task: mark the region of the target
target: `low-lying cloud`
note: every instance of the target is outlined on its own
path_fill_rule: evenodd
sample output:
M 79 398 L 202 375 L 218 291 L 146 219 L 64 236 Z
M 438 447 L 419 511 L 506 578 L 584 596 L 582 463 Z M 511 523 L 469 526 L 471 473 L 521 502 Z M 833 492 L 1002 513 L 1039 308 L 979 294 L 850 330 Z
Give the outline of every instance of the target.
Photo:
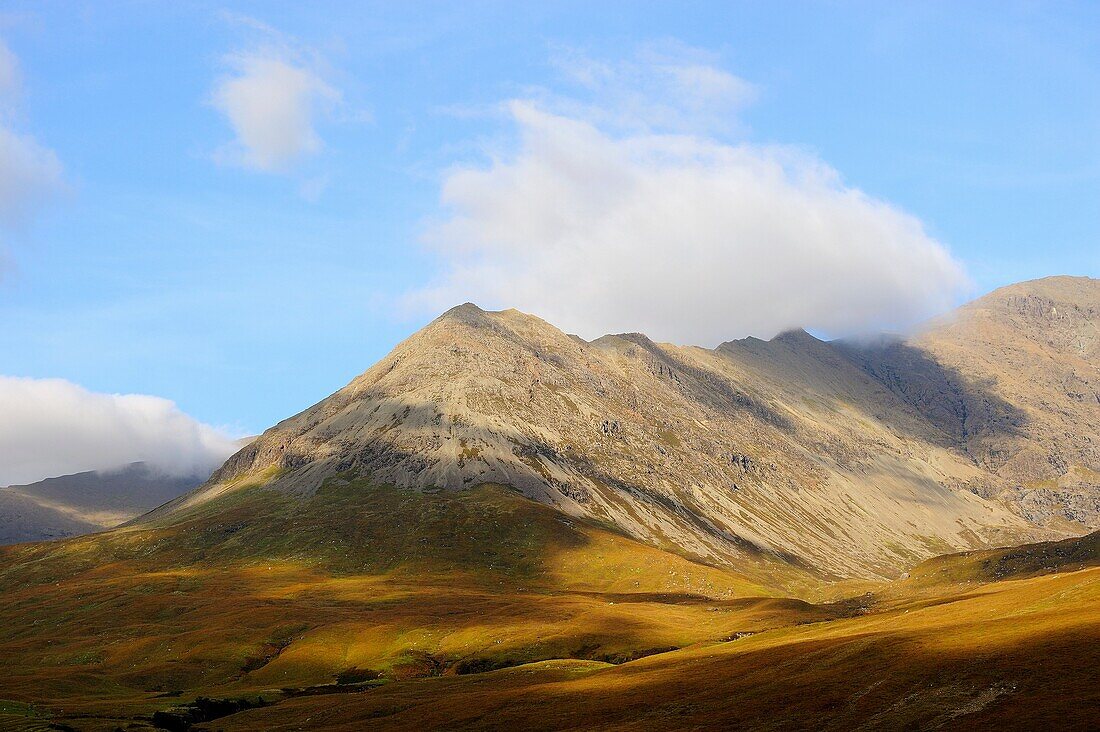
M 48 477 L 89 470 L 111 469 L 141 460 L 174 476 L 205 476 L 239 448 L 236 441 L 224 432 L 194 419 L 181 411 L 172 401 L 152 396 L 94 393 L 63 379 L 40 379 L 0 376 L 0 486 L 29 483 Z
M 542 92 L 508 102 L 503 109 L 519 134 L 510 150 L 493 152 L 490 164 L 458 166 L 445 174 L 442 190 L 445 219 L 429 231 L 427 244 L 440 258 L 442 273 L 434 285 L 412 295 L 413 302 L 437 310 L 469 299 L 488 307 L 514 307 L 538 314 L 565 329 L 591 338 L 607 332 L 642 331 L 657 339 L 708 345 L 747 335 L 766 337 L 799 326 L 839 336 L 906 327 L 951 306 L 967 280 L 962 267 L 913 215 L 844 183 L 839 173 L 810 152 L 793 147 L 725 141 L 717 130 L 715 111 L 745 104 L 754 88 L 719 69 L 664 60 L 652 71 L 658 81 L 612 93 L 607 87 L 625 76 L 614 67 L 571 64 L 598 101 L 570 100 Z M 601 108 L 598 98 L 626 99 L 638 124 L 628 126 L 615 109 Z M 644 76 L 633 61 L 626 79 Z
M 269 172 L 283 171 L 302 158 L 321 150 L 322 142 L 316 130 L 314 120 L 321 105 L 336 103 L 341 95 L 305 64 L 296 61 L 280 50 L 238 54 L 227 58 L 233 73 L 218 82 L 212 96 L 212 104 L 225 115 L 235 134 L 236 140 L 226 153 L 232 161 L 257 170 Z

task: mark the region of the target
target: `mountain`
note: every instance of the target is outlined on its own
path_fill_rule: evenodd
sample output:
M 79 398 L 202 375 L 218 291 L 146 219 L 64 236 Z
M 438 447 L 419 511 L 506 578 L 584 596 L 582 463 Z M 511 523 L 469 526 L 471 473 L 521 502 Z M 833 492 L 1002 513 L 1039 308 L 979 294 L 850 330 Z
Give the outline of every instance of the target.
M 1096 535 L 1081 540 L 1090 517 L 1055 509 L 1031 521 L 1017 496 L 1028 490 L 1095 492 L 1082 471 L 1099 469 L 1087 447 L 1099 438 L 1082 391 L 1097 358 L 1069 329 L 1086 335 L 1097 282 L 1086 280 L 1051 308 L 1077 303 L 1065 332 L 1034 326 L 995 292 L 907 340 L 830 344 L 797 330 L 766 341 L 748 338 L 708 349 L 654 343 L 640 334 L 610 335 L 588 343 L 518 311 L 487 312 L 467 303 L 442 315 L 335 394 L 270 429 L 231 458 L 202 485 L 113 530 L 56 541 L 0 547 L 0 727 L 219 729 L 629 728 L 644 729 L 747 727 L 853 729 L 960 727 L 1088 729 L 1096 692 L 1065 670 L 1095 666 L 1100 605 Z M 1023 482 L 1055 452 L 1066 460 L 1067 472 L 1046 487 Z M 1052 298 L 1050 281 L 1017 285 L 1016 297 Z
M 1100 528 L 1100 281 L 1082 277 L 1054 277 L 1003 287 L 934 322 L 915 337 L 850 348 L 848 352 L 867 371 L 934 424 L 950 444 L 983 470 L 981 477 L 965 484 L 981 496 L 1002 500 L 1028 520 L 1050 525 L 1068 521 L 1091 528 Z
M 29 485 L 18 485 L 0 488 L 0 544 L 45 540 L 101 531 L 132 519 L 194 488 L 203 481 L 203 477 L 175 477 L 167 475 L 143 463 L 137 462 L 115 470 L 85 472 L 46 479 Z
M 976 429 L 1017 440 L 1004 448 L 1007 454 L 1043 450 L 1062 434 L 1052 422 L 1029 425 L 1037 437 L 1021 432 L 1026 408 L 1064 396 L 1063 380 L 1029 381 L 1031 403 L 1003 393 L 992 378 L 936 361 L 936 351 L 906 342 L 875 348 L 823 342 L 799 330 L 766 342 L 751 338 L 727 343 L 714 350 L 654 343 L 641 334 L 610 335 L 588 343 L 518 311 L 487 312 L 467 303 L 444 314 L 337 393 L 269 430 L 226 463 L 205 486 L 152 514 L 159 519 L 222 495 L 244 477 L 272 474 L 271 488 L 306 499 L 326 481 L 368 476 L 374 482 L 407 488 L 456 490 L 483 483 L 505 484 L 568 515 L 601 521 L 641 541 L 713 564 L 740 566 L 750 559 L 776 560 L 834 578 L 895 577 L 915 562 L 939 553 L 1041 537 L 1043 532 L 998 499 L 1011 485 L 979 449 Z M 988 335 L 1005 349 L 1025 348 L 1008 327 Z M 966 432 L 951 423 L 953 398 L 967 405 Z M 1083 446 L 1100 436 L 1093 421 L 1077 423 Z M 1075 475 L 1088 475 L 1095 457 L 1084 453 L 1074 463 Z M 1084 373 L 1086 360 L 1069 351 L 1063 368 Z M 1077 533 L 1085 527 L 1064 520 L 1050 529 Z M 903 355 L 917 364 L 906 370 Z

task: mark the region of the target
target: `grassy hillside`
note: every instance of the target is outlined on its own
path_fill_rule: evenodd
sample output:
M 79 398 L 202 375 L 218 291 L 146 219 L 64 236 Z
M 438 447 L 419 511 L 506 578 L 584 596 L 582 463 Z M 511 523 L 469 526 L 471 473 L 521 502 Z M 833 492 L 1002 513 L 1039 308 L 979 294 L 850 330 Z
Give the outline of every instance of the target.
M 917 587 L 1023 578 L 1056 572 L 1071 572 L 1095 566 L 1100 555 L 1100 531 L 1083 537 L 1004 548 L 947 555 L 923 562 L 912 570 L 908 581 L 902 587 Z
M 956 555 L 922 566 L 910 580 L 889 585 L 831 585 L 763 554 L 746 561 L 742 572 L 705 565 L 640 543 L 597 524 L 574 519 L 498 485 L 484 485 L 465 491 L 421 492 L 336 477 L 307 499 L 261 485 L 271 474 L 171 516 L 86 538 L 0 548 L 0 728 L 44 729 L 49 724 L 92 730 L 157 724 L 171 728 L 217 716 L 217 729 L 364 728 L 422 729 L 435 723 L 466 728 L 564 728 L 582 719 L 607 728 L 666 729 L 672 726 L 764 726 L 902 727 L 994 715 L 1021 704 L 1029 721 L 1041 721 L 1062 702 L 1087 700 L 1090 692 L 1063 670 L 1092 668 L 1100 623 L 1095 538 L 994 553 Z M 1043 561 L 1011 581 L 975 568 L 1016 556 L 1071 557 L 1072 565 Z
M 576 521 L 501 486 L 485 485 L 468 491 L 427 493 L 335 478 L 308 501 L 252 484 L 173 517 L 171 524 L 145 524 L 50 544 L 21 545 L 0 550 L 0 649 L 7 671 L 0 679 L 0 700 L 26 712 L 23 721 L 62 719 L 78 728 L 108 728 L 202 696 L 274 700 L 309 689 L 472 673 L 547 659 L 572 658 L 618 663 L 657 652 L 785 625 L 834 617 L 838 610 L 780 597 L 776 582 L 810 586 L 813 578 L 763 556 L 741 574 L 692 562 L 592 524 Z
M 1100 571 L 1094 541 L 1087 543 L 1089 569 L 947 589 L 936 600 L 907 598 L 903 591 L 888 602 L 865 598 L 871 606 L 862 614 L 837 620 L 786 626 L 741 639 L 657 655 L 617 667 L 576 661 L 545 662 L 479 676 L 421 680 L 391 684 L 365 693 L 329 700 L 302 698 L 218 720 L 217 729 L 346 729 L 413 730 L 444 726 L 448 729 L 571 729 L 582 719 L 586 728 L 626 730 L 702 729 L 812 729 L 835 730 L 913 729 L 1094 730 L 1100 690 L 1090 677 L 1100 658 Z M 969 567 L 968 558 L 947 560 Z

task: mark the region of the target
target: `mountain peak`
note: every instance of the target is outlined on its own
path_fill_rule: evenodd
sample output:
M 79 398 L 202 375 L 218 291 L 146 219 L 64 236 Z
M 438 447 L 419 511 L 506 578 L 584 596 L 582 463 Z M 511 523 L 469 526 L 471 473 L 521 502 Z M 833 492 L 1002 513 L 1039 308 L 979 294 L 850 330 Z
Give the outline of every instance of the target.
M 157 512 L 159 518 L 258 480 L 306 499 L 329 482 L 368 477 L 373 484 L 420 490 L 459 490 L 483 484 L 501 484 L 571 515 L 599 519 L 641 540 L 673 543 L 688 554 L 720 564 L 761 552 L 813 561 L 821 571 L 839 576 L 886 576 L 898 571 L 899 560 L 887 546 L 900 546 L 923 557 L 929 534 L 956 548 L 972 546 L 981 536 L 1030 530 L 1020 518 L 933 480 L 908 443 L 931 432 L 911 410 L 861 373 L 833 347 L 800 330 L 715 351 L 655 343 L 640 333 L 609 335 L 588 344 L 535 317 L 515 310 L 489 311 L 467 302 L 447 311 L 338 392 L 272 428 L 228 461 L 203 488 Z M 943 455 L 936 471 L 965 476 L 962 457 Z M 816 525 L 822 515 L 835 516 L 821 532 L 794 531 L 792 527 Z M 887 517 L 874 507 L 909 495 Z M 929 520 L 920 507 L 931 501 L 942 514 Z M 839 400 L 852 404 L 839 413 L 829 405 Z
M 496 311 L 486 310 L 471 302 L 467 302 L 451 308 L 433 320 L 425 330 L 436 324 L 459 324 L 474 328 L 488 327 L 497 329 L 520 330 L 550 330 L 560 333 L 556 328 L 539 317 L 511 308 Z
M 1041 299 L 1053 303 L 1062 303 L 1081 310 L 1100 310 L 1100 280 L 1088 277 L 1059 275 L 1016 283 L 999 288 L 963 307 L 964 310 L 993 307 L 1012 307 L 1027 298 L 1037 300 Z
M 447 310 L 437 317 L 436 320 L 460 319 L 475 318 L 483 316 L 488 312 L 472 302 L 466 302 L 455 306 Z
M 819 339 L 815 337 L 802 328 L 794 328 L 782 332 L 773 337 L 769 342 L 792 344 L 811 345 L 815 345 L 823 342 Z
M 161 515 L 230 490 L 248 476 L 274 476 L 271 487 L 307 497 L 330 481 L 367 476 L 375 484 L 422 490 L 458 490 L 487 483 L 505 485 L 568 514 L 602 520 L 641 540 L 674 543 L 687 553 L 718 563 L 756 550 L 812 559 L 821 570 L 843 576 L 882 576 L 898 570 L 900 560 L 884 547 L 902 546 L 915 556 L 927 553 L 929 535 L 956 549 L 980 544 L 990 538 L 1034 529 L 1004 507 L 975 497 L 1003 490 L 1003 479 L 995 474 L 1003 455 L 1018 451 L 1020 466 L 1004 472 L 1004 479 L 1027 480 L 1035 465 L 1057 465 L 1061 453 L 1087 468 L 1093 428 L 1086 412 L 1095 389 L 1064 376 L 1080 406 L 1081 450 L 1026 451 L 990 434 L 1015 435 L 1029 428 L 1024 413 L 1005 405 L 1026 403 L 1024 396 L 994 394 L 1002 386 L 985 378 L 1005 349 L 1031 335 L 1016 316 L 997 319 L 996 350 L 960 330 L 960 348 L 940 352 L 916 339 L 865 354 L 794 329 L 764 341 L 750 337 L 711 350 L 655 343 L 640 332 L 609 335 L 587 344 L 532 315 L 515 310 L 488 311 L 466 302 L 450 309 L 338 392 L 274 427 L 227 462 L 203 489 L 157 514 Z M 1089 353 L 1093 337 L 1083 330 L 1053 345 L 1051 354 Z M 986 354 L 992 364 L 946 366 L 955 353 Z M 1042 289 L 1092 287 L 1093 281 L 1083 278 L 1040 283 Z M 832 517 L 821 533 L 792 529 L 816 524 L 824 514 Z M 960 485 L 978 485 L 974 493 L 956 490 Z M 925 514 L 926 505 L 938 505 L 936 517 Z M 885 515 L 875 506 L 900 504 Z M 1028 383 L 1046 384 L 1037 373 Z M 930 400 L 929 389 L 946 397 Z

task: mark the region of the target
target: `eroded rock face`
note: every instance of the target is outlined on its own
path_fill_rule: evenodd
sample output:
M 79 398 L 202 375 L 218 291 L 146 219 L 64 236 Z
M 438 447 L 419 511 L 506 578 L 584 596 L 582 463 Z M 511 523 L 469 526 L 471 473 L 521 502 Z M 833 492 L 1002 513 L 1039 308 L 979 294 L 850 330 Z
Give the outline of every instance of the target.
M 273 487 L 307 496 L 334 475 L 352 474 L 403 487 L 457 489 L 487 482 L 505 484 L 569 514 L 604 520 L 639 538 L 720 564 L 779 557 L 833 576 L 892 577 L 922 558 L 947 551 L 1022 540 L 1042 533 L 1018 514 L 1043 518 L 1043 500 L 1013 513 L 996 499 L 1012 489 L 1012 474 L 1003 470 L 1060 441 L 1045 432 L 1034 440 L 1021 430 L 1033 424 L 1030 403 L 1021 407 L 979 374 L 959 389 L 947 349 L 929 336 L 889 358 L 820 341 L 801 331 L 766 342 L 750 338 L 711 350 L 656 344 L 640 334 L 609 336 L 587 343 L 517 311 L 485 312 L 469 303 L 447 312 L 334 395 L 271 429 L 227 462 L 203 488 L 157 512 L 159 518 L 230 489 L 239 478 L 281 468 Z M 1091 387 L 1095 358 L 1075 355 L 1069 368 Z M 1086 452 L 1062 450 L 1069 472 L 1086 463 Z M 1074 503 L 1073 514 L 1087 519 L 1088 502 Z M 1007 326 L 987 339 L 1008 339 L 1012 331 Z M 989 438 L 1012 433 L 1014 442 Z
M 952 316 L 938 320 L 914 338 L 845 349 L 855 361 L 938 427 L 955 447 L 997 480 L 988 483 L 983 495 L 1008 502 L 1019 514 L 1039 523 L 1057 525 L 1069 522 L 1100 529 L 1100 281 L 1087 278 L 1053 277 L 1002 288 L 959 309 Z

